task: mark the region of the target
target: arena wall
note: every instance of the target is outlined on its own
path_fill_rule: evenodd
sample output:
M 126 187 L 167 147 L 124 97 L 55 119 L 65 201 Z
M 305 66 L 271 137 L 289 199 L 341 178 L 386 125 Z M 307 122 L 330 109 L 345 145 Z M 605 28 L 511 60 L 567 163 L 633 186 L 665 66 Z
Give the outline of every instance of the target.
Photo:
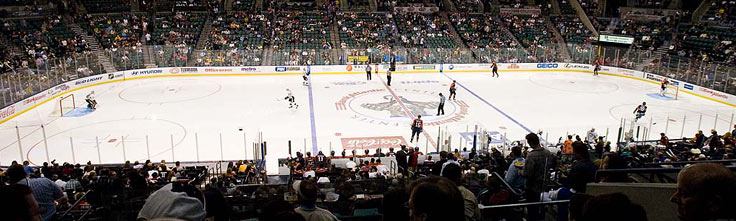
M 323 66 L 254 66 L 232 67 L 182 67 L 143 69 L 117 72 L 97 75 L 74 80 L 58 85 L 0 110 L 0 125 L 15 117 L 47 102 L 51 102 L 64 95 L 78 90 L 98 85 L 130 80 L 163 77 L 221 76 L 281 75 L 301 75 L 304 68 L 309 68 L 312 74 L 364 74 L 366 65 L 325 65 Z M 565 63 L 498 63 L 499 71 L 508 73 L 519 72 L 530 72 L 553 71 L 575 72 L 588 74 L 593 72 L 593 66 L 587 64 Z M 490 64 L 397 64 L 395 74 L 409 73 L 470 72 L 490 72 L 491 68 Z M 668 78 L 672 82 L 678 87 L 681 92 L 731 106 L 736 107 L 736 96 L 722 92 Z M 627 69 L 605 66 L 601 70 L 599 74 L 627 78 L 659 85 L 664 76 Z M 377 65 L 379 73 L 384 73 L 390 66 L 386 64 Z

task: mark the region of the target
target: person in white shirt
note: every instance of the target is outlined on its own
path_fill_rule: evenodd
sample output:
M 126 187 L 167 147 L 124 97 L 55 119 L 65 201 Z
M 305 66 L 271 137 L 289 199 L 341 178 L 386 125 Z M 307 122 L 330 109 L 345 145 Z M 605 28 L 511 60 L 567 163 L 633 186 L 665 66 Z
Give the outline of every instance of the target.
M 356 164 L 353 160 L 353 158 L 349 158 L 351 159 L 347 162 L 346 163 L 346 168 L 350 169 L 352 169 L 350 170 L 355 169 L 356 165 Z

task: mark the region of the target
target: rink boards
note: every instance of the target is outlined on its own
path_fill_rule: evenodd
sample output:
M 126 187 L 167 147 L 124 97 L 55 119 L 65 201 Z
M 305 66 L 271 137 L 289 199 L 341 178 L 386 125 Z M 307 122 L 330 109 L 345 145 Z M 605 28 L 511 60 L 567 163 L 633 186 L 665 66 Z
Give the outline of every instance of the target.
M 130 80 L 164 77 L 222 76 L 275 75 L 301 75 L 303 70 L 308 68 L 312 74 L 364 74 L 366 65 L 326 65 L 324 66 L 259 66 L 237 67 L 184 67 L 143 69 L 102 74 L 79 79 L 58 85 L 0 110 L 0 125 L 38 106 L 74 91 L 98 85 Z M 393 74 L 410 73 L 468 72 L 490 72 L 491 64 L 398 64 Z M 558 71 L 593 73 L 593 66 L 585 64 L 565 63 L 499 63 L 499 72 L 535 72 Z M 736 97 L 726 93 L 695 85 L 668 78 L 670 82 L 677 86 L 681 92 L 731 106 L 736 108 Z M 627 78 L 657 84 L 661 82 L 664 76 L 627 69 L 603 66 L 599 74 Z M 374 73 L 377 67 L 379 73 L 385 73 L 390 65 L 372 65 Z

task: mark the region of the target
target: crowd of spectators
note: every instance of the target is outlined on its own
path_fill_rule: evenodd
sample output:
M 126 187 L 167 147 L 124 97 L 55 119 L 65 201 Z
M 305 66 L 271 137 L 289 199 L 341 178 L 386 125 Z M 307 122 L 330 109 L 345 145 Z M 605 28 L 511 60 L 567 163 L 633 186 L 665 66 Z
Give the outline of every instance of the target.
M 11 40 L 13 45 L 19 53 L 11 53 L 3 54 L 3 60 L 9 62 L 9 65 L 20 68 L 29 67 L 46 67 L 49 59 L 69 57 L 90 52 L 89 44 L 79 36 L 78 36 L 65 25 L 61 16 L 48 16 L 41 18 L 14 20 L 5 20 L 3 23 L 3 37 Z
M 339 12 L 337 15 L 337 23 L 339 30 L 339 34 L 341 43 L 340 48 L 344 49 L 351 48 L 376 48 L 380 49 L 389 46 L 394 39 L 391 37 L 397 31 L 392 21 L 390 21 L 385 13 L 371 13 L 349 12 Z
M 329 44 L 329 24 L 330 20 L 325 12 L 312 12 L 290 11 L 288 12 L 277 12 L 267 29 L 271 31 L 271 44 L 274 49 L 312 49 L 319 48 L 328 49 L 332 47 Z
M 146 40 L 148 45 L 177 45 L 182 44 L 190 46 L 196 46 L 203 26 L 206 19 L 206 15 L 198 13 L 186 12 L 178 12 L 168 15 L 163 15 L 159 14 L 155 19 L 154 28 L 151 34 L 151 41 Z
M 703 16 L 703 20 L 712 23 L 720 25 L 728 26 L 732 26 L 736 25 L 734 22 L 736 20 L 734 16 L 733 12 L 736 12 L 736 2 L 730 1 L 712 1 L 709 9 L 705 15 Z
M 497 17 L 486 16 L 482 14 L 475 14 L 457 13 L 449 16 L 457 32 L 470 49 L 484 48 L 488 49 L 501 48 L 513 48 L 517 46 L 515 42 L 505 35 L 502 25 Z
M 654 51 L 666 41 L 672 38 L 672 31 L 674 27 L 672 25 L 673 20 L 669 17 L 663 17 L 662 20 L 656 21 L 635 20 L 629 19 L 625 19 L 620 22 L 614 31 L 614 34 L 633 36 L 636 39 L 634 43 L 638 48 Z
M 477 12 L 483 12 L 478 10 L 480 10 L 480 9 L 479 5 L 483 4 L 482 1 L 478 0 L 454 0 L 453 2 L 458 12 L 466 13 Z
M 145 16 L 129 13 L 123 13 L 119 14 L 93 15 L 89 14 L 77 17 L 75 22 L 79 23 L 82 28 L 87 30 L 88 34 L 96 37 L 98 41 L 103 48 L 117 48 L 137 46 L 142 40 L 144 31 L 148 29 L 148 23 Z
M 395 20 L 396 24 L 402 24 L 397 26 L 399 31 L 398 41 L 400 41 L 401 45 L 407 48 L 452 48 L 456 47 L 453 37 L 453 33 L 449 29 L 450 24 L 446 23 L 437 13 L 432 14 L 412 13 L 393 13 L 392 16 Z
M 588 183 L 624 183 L 637 182 L 636 178 L 626 173 L 597 174 L 598 170 L 623 169 L 641 167 L 653 162 L 655 167 L 673 167 L 666 162 L 733 159 L 735 125 L 734 130 L 721 135 L 712 130 L 709 136 L 699 132 L 694 138 L 671 141 L 663 134 L 655 146 L 632 143 L 612 151 L 605 141 L 591 130 L 585 138 L 569 136 L 560 145 L 559 152 L 552 152 L 542 144 L 537 134 L 529 133 L 523 142 L 513 142 L 510 154 L 505 155 L 494 147 L 488 152 L 464 149 L 430 154 L 403 145 L 385 152 L 381 150 L 352 150 L 350 156 L 345 149 L 340 153 L 300 153 L 279 163 L 288 168 L 294 180 L 288 184 L 269 184 L 261 164 L 256 161 L 229 161 L 221 173 L 208 175 L 204 167 L 183 166 L 179 163 L 126 162 L 123 166 L 103 166 L 48 162 L 39 167 L 31 167 L 29 162 L 14 163 L 6 170 L 0 171 L 0 190 L 4 196 L 14 196 L 3 200 L 3 209 L 12 208 L 10 203 L 25 202 L 38 207 L 4 213 L 15 217 L 36 216 L 44 219 L 57 218 L 77 200 L 82 199 L 81 207 L 106 208 L 113 215 L 123 218 L 171 218 L 200 220 L 210 216 L 216 220 L 255 217 L 265 220 L 337 220 L 342 217 L 374 217 L 370 220 L 408 220 L 418 218 L 448 220 L 494 220 L 509 219 L 544 220 L 548 210 L 540 206 L 528 206 L 526 210 L 496 210 L 492 213 L 481 213 L 480 207 L 525 202 L 570 200 L 557 205 L 556 220 L 647 220 L 644 208 L 628 199 L 626 195 L 619 193 L 586 196 Z M 736 215 L 731 209 L 736 203 L 736 192 L 732 188 L 736 183 L 736 175 L 724 166 L 711 163 L 690 163 L 695 165 L 682 169 L 677 179 L 677 191 L 669 200 L 679 207 L 675 212 L 681 220 L 714 219 L 735 219 Z M 703 212 L 704 205 L 709 205 L 709 212 Z M 395 164 L 395 172 L 388 167 Z M 96 212 L 95 216 L 107 216 Z
M 211 30 L 208 41 L 205 46 L 206 49 L 217 50 L 230 50 L 234 49 L 241 50 L 259 50 L 263 49 L 264 39 L 268 33 L 264 28 L 266 22 L 266 18 L 263 14 L 243 12 L 237 12 L 230 15 L 218 15 L 213 21 Z
M 599 0 L 579 0 L 582 9 L 583 9 L 587 16 L 592 18 L 599 17 L 603 15 L 602 10 L 601 11 Z
M 507 27 L 511 31 L 524 47 L 529 48 L 555 42 L 552 32 L 548 31 L 543 17 L 537 14 L 526 15 L 520 14 L 503 14 L 501 17 L 503 22 Z

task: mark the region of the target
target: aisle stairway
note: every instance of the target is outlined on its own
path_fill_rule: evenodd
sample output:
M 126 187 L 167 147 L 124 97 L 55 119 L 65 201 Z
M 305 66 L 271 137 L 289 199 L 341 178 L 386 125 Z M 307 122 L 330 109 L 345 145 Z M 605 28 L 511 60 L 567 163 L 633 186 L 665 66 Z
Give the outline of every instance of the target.
M 104 52 L 104 50 L 96 38 L 87 34 L 87 32 L 82 29 L 78 24 L 73 22 L 68 22 L 72 20 L 67 20 L 67 26 L 79 36 L 81 36 L 89 45 L 92 51 L 96 56 L 98 61 L 101 64 L 105 71 L 109 73 L 117 71 L 109 58 Z
M 210 33 L 212 29 L 213 19 L 211 16 L 207 16 L 207 18 L 200 33 L 199 39 L 196 46 L 196 49 L 204 49 L 207 43 L 210 39 Z

